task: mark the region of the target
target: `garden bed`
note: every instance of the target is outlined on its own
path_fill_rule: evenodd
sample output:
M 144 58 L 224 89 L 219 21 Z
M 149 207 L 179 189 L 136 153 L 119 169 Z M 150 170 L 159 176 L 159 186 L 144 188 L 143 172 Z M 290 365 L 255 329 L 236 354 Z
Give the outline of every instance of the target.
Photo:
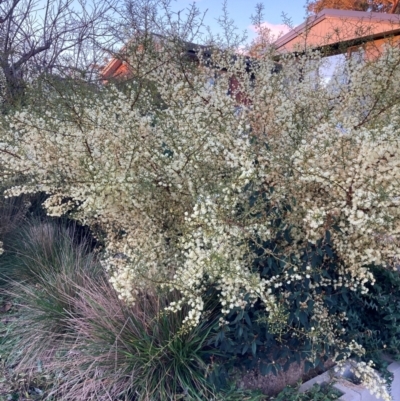
M 243 375 L 238 381 L 238 386 L 242 388 L 251 389 L 260 389 L 265 394 L 270 396 L 275 395 L 281 391 L 287 386 L 294 386 L 300 382 L 306 382 L 311 379 L 320 375 L 335 365 L 330 359 L 325 364 L 323 369 L 312 369 L 306 373 L 305 370 L 304 362 L 300 363 L 292 363 L 287 371 L 279 371 L 276 375 L 272 373 L 264 375 L 256 371 L 250 371 Z

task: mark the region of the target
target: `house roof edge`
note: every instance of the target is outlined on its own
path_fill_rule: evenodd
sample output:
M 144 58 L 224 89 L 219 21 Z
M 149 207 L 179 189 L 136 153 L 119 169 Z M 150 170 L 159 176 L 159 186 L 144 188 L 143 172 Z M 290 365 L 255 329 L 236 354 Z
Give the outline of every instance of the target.
M 350 19 L 357 19 L 361 21 L 388 22 L 398 23 L 400 28 L 400 14 L 390 14 L 375 12 L 369 12 L 348 10 L 330 9 L 324 9 L 320 12 L 313 16 L 308 17 L 304 22 L 274 42 L 274 46 L 278 49 L 282 47 L 307 29 L 309 29 L 327 18 Z

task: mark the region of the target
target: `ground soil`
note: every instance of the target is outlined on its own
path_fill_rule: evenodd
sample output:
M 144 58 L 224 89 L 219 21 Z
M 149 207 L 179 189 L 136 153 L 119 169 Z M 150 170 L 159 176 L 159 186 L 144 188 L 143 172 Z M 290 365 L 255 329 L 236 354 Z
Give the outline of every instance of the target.
M 304 363 L 299 364 L 297 363 L 293 363 L 286 372 L 279 371 L 277 376 L 271 373 L 264 376 L 259 371 L 251 371 L 243 375 L 238 381 L 238 387 L 246 389 L 260 389 L 265 394 L 271 396 L 278 394 L 285 386 L 289 385 L 293 386 L 300 382 L 303 383 L 320 374 L 334 366 L 334 363 L 329 359 L 324 365 L 324 367 L 319 369 L 312 369 L 306 373 L 305 370 Z

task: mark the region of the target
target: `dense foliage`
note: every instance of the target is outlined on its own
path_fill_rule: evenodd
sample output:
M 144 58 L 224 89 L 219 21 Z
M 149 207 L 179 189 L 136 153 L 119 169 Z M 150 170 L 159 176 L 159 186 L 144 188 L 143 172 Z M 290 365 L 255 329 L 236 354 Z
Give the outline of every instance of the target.
M 400 357 L 400 327 L 399 323 L 400 279 L 398 272 L 371 267 L 377 281 L 374 285 L 368 286 L 369 290 L 365 295 L 355 292 L 345 287 L 338 290 L 324 285 L 324 280 L 338 280 L 336 266 L 338 262 L 336 254 L 332 251 L 328 231 L 325 239 L 308 248 L 306 253 L 310 258 L 310 266 L 321 270 L 321 274 L 313 276 L 301 283 L 296 282 L 283 284 L 292 308 L 285 310 L 284 321 L 266 321 L 263 305 L 259 301 L 253 306 L 231 311 L 228 316 L 229 323 L 208 342 L 222 352 L 226 365 L 248 370 L 257 369 L 262 375 L 288 369 L 294 363 L 300 364 L 305 360 L 305 369 L 317 368 L 324 369 L 324 364 L 335 355 L 343 359 L 343 353 L 350 352 L 354 345 L 354 341 L 366 350 L 358 355 L 352 355 L 357 359 L 372 360 L 389 382 L 392 376 L 385 370 L 387 363 L 382 358 L 382 351 L 397 359 Z M 255 262 L 255 268 L 263 277 L 272 271 L 282 273 L 282 267 L 272 258 L 261 258 Z M 336 327 L 343 342 L 339 343 L 332 341 L 334 326 L 329 324 L 328 316 L 341 316 L 340 322 Z M 318 298 L 312 297 L 312 290 L 310 286 L 312 278 L 319 285 Z M 320 321 L 316 320 L 315 309 L 322 312 Z M 309 332 L 314 332 L 322 341 L 315 341 Z M 277 250 L 278 241 L 271 243 Z M 321 324 L 321 320 L 325 320 L 325 324 Z

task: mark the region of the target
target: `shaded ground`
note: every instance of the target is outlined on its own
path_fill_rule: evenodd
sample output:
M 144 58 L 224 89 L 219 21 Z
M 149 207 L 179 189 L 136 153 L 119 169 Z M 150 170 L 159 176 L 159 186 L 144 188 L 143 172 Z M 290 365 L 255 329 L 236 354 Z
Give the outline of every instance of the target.
M 303 383 L 331 368 L 335 364 L 329 360 L 325 364 L 323 369 L 313 369 L 306 373 L 305 370 L 304 363 L 299 364 L 293 363 L 286 372 L 280 371 L 277 376 L 271 373 L 264 376 L 260 373 L 256 371 L 252 371 L 242 376 L 238 381 L 238 387 L 246 389 L 260 389 L 265 394 L 271 396 L 281 392 L 286 385 L 294 386 L 300 382 Z

